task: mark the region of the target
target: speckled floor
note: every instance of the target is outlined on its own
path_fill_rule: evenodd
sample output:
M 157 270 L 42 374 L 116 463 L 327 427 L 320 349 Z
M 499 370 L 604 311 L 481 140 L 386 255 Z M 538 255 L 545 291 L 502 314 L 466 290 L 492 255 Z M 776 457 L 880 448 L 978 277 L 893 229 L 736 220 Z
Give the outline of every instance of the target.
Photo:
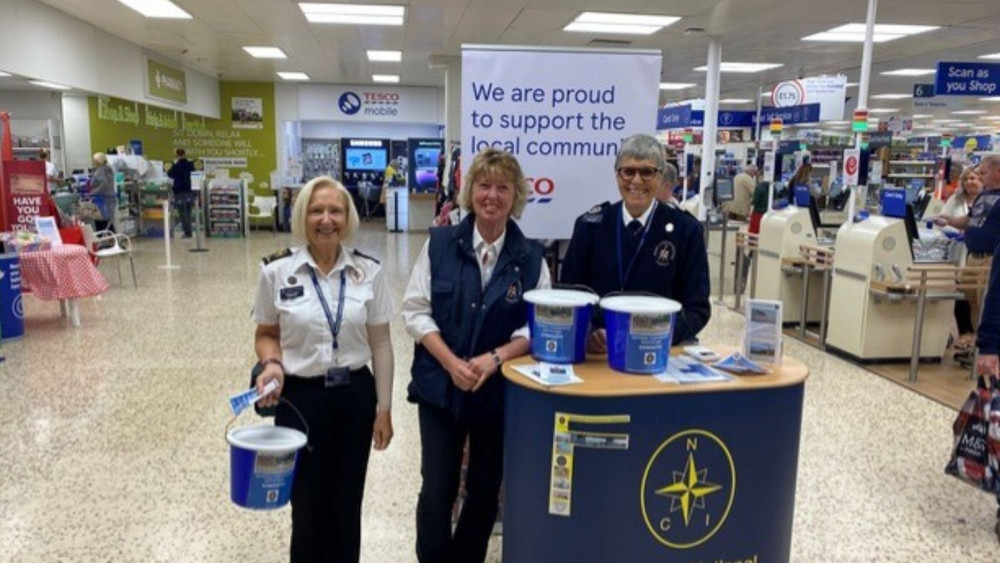
M 230 416 L 226 396 L 244 388 L 253 359 L 250 309 L 259 258 L 288 244 L 288 236 L 263 232 L 246 239 L 212 240 L 208 254 L 188 253 L 189 242 L 173 247 L 177 270 L 164 270 L 163 244 L 158 241 L 139 241 L 137 255 L 139 290 L 118 284 L 113 263 L 101 266 L 113 287 L 101 298 L 81 301 L 81 329 L 71 328 L 55 303 L 26 298 L 27 337 L 0 347 L 7 361 L 0 365 L 0 561 L 24 562 L 81 561 L 286 561 L 290 526 L 288 509 L 257 513 L 235 507 L 228 499 L 228 453 L 223 433 Z M 797 562 L 910 561 L 960 562 L 1000 560 L 1000 547 L 993 533 L 995 500 L 942 474 L 950 446 L 953 411 L 847 363 L 786 338 L 786 353 L 804 361 L 812 371 L 806 387 L 792 560 Z M 414 561 L 414 506 L 419 484 L 419 447 L 415 408 L 403 400 L 413 348 L 399 321 L 392 326 L 396 354 L 395 439 L 387 452 L 372 454 L 364 510 L 363 561 Z M 357 246 L 385 259 L 393 289 L 399 296 L 424 237 L 385 233 L 383 224 L 364 224 Z M 737 343 L 743 318 L 719 307 L 703 337 L 706 343 Z M 488 560 L 499 561 L 500 539 L 493 540 Z M 243 424 L 255 423 L 253 415 L 244 415 Z

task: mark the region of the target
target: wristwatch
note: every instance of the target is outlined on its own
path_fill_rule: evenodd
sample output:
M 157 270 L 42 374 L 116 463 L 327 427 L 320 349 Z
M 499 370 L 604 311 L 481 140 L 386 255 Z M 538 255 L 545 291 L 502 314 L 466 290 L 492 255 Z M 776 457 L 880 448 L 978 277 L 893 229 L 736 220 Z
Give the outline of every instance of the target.
M 502 360 L 498 353 L 496 349 L 492 349 L 490 352 L 491 356 L 495 363 L 498 367 L 502 365 Z

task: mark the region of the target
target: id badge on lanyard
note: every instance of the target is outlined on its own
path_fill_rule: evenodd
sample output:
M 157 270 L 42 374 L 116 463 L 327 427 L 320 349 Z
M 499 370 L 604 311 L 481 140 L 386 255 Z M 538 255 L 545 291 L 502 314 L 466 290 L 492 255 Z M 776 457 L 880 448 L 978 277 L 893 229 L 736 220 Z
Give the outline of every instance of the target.
M 346 269 L 342 269 L 340 275 L 340 288 L 336 318 L 332 313 L 321 288 L 314 269 L 309 267 L 311 279 L 324 311 L 332 337 L 333 361 L 336 362 L 339 346 L 338 339 L 343 319 L 345 300 L 346 278 Z M 335 366 L 328 368 L 324 376 L 324 386 L 328 388 L 346 385 L 350 383 L 350 369 L 346 366 Z

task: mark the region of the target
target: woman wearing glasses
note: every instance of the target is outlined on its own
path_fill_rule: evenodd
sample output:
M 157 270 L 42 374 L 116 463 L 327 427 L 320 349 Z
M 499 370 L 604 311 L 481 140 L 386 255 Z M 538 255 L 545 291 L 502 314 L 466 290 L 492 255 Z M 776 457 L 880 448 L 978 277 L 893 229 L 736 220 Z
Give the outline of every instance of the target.
M 666 164 L 660 143 L 652 136 L 641 134 L 626 138 L 615 161 L 615 173 L 621 200 L 614 203 L 605 202 L 592 208 L 576 220 L 572 237 L 559 278 L 562 283 L 587 285 L 602 296 L 615 291 L 650 292 L 678 301 L 684 309 L 677 315 L 673 340 L 674 344 L 693 339 L 707 323 L 711 314 L 709 270 L 701 226 L 692 216 L 671 206 L 658 204 L 655 197 Z M 587 343 L 592 353 L 606 353 L 606 340 L 601 318 L 594 316 L 595 329 Z

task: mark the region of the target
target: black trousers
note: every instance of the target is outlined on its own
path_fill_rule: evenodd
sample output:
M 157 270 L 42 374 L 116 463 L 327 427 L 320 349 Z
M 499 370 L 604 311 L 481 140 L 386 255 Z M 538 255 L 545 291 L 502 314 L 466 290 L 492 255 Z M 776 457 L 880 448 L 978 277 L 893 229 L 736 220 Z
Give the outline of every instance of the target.
M 300 450 L 291 495 L 292 517 L 291 562 L 358 562 L 360 555 L 361 525 L 361 509 L 377 404 L 374 380 L 367 367 L 351 373 L 351 384 L 332 388 L 324 387 L 323 378 L 300 378 L 287 375 L 283 396 L 296 407 L 308 423 L 309 449 Z M 300 419 L 288 405 L 283 402 L 278 407 L 274 424 L 306 431 Z
M 192 210 L 196 194 L 190 193 L 174 194 L 174 204 L 177 208 L 183 231 L 185 237 L 192 237 Z
M 498 498 L 503 472 L 503 415 L 486 416 L 471 422 L 457 421 L 449 411 L 421 403 L 419 409 L 422 454 L 421 465 L 422 484 L 417 507 L 417 557 L 421 563 L 459 563 L 484 561 L 488 543 L 498 511 Z M 462 457 L 466 436 L 469 440 L 469 457 L 465 483 L 467 495 L 453 534 L 451 527 L 452 507 L 458 495 Z
M 954 304 L 954 314 L 960 336 L 976 332 L 972 320 L 972 312 L 969 300 L 961 299 L 963 300 L 956 300 Z

